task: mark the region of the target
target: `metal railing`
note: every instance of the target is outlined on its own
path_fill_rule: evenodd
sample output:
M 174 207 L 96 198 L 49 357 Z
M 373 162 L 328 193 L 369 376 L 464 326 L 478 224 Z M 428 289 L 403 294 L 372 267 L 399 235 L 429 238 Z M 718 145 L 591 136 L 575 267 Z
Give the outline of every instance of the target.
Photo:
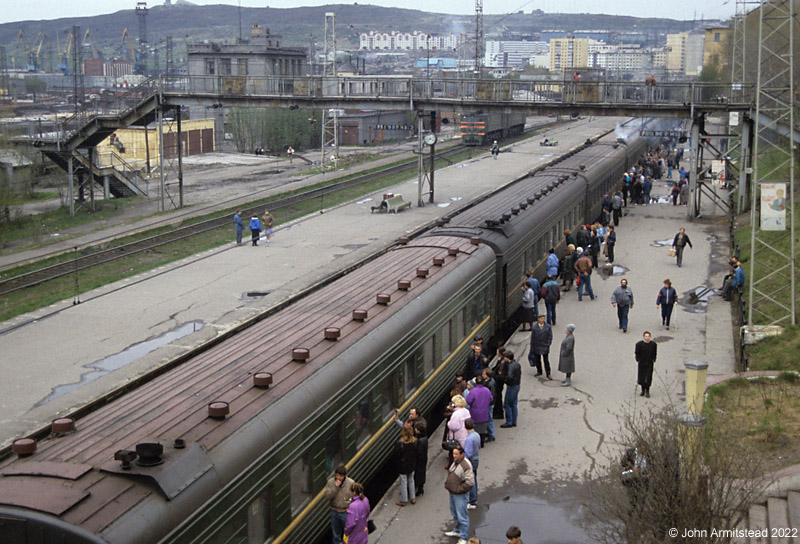
M 222 103 L 237 103 L 240 99 L 272 101 L 318 103 L 324 107 L 334 107 L 331 103 L 366 102 L 373 104 L 375 109 L 401 105 L 412 109 L 418 101 L 433 102 L 444 107 L 548 107 L 558 108 L 584 106 L 605 109 L 620 107 L 642 111 L 642 115 L 659 110 L 676 109 L 689 111 L 695 109 L 748 109 L 755 101 L 755 88 L 751 85 L 737 85 L 688 81 L 679 82 L 671 81 L 648 87 L 642 82 L 620 81 L 590 81 L 584 82 L 441 78 L 417 78 L 409 76 L 347 76 L 339 77 L 305 76 L 300 77 L 211 75 L 207 76 L 162 76 L 148 79 L 121 95 L 94 101 L 89 108 L 62 120 L 56 138 L 63 142 L 95 119 L 110 115 L 120 121 L 145 101 L 162 95 L 173 103 L 190 102 L 200 99 L 210 99 Z M 41 138 L 54 139 L 52 134 Z
M 417 78 L 406 76 L 362 76 L 328 77 L 317 76 L 289 77 L 274 76 L 270 77 L 216 75 L 212 76 L 171 76 L 162 78 L 161 87 L 166 95 L 184 95 L 257 96 L 300 99 L 319 98 L 394 100 L 425 100 L 495 102 L 517 105 L 546 103 L 656 106 L 718 106 L 722 104 L 749 104 L 754 102 L 755 86 L 736 86 L 735 93 L 732 85 L 723 83 L 669 82 L 650 87 L 641 82 L 619 81 L 594 81 L 584 82 L 501 80 L 441 78 Z

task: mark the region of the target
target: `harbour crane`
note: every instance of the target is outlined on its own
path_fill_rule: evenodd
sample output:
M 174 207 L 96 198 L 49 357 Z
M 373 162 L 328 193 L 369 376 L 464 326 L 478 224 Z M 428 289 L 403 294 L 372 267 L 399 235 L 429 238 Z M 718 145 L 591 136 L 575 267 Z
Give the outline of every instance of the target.
M 123 31 L 122 37 L 121 46 L 124 50 L 126 43 L 127 38 L 127 45 L 133 66 L 133 70 L 135 74 L 142 74 L 142 69 L 140 61 L 140 54 L 139 50 L 134 47 L 129 34 L 127 26 Z

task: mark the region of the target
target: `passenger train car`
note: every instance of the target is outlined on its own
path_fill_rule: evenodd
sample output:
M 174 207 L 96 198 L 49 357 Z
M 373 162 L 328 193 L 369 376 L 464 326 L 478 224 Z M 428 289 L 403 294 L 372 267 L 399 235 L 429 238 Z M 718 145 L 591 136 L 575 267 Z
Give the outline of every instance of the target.
M 490 145 L 496 140 L 515 135 L 522 134 L 525 125 L 526 117 L 524 113 L 511 113 L 492 112 L 488 113 L 463 115 L 461 122 L 461 128 L 462 144 L 469 146 Z
M 323 498 L 323 487 L 337 465 L 345 462 L 356 481 L 369 481 L 391 455 L 398 434 L 391 418 L 396 407 L 404 415 L 412 405 L 427 413 L 441 397 L 464 362 L 474 335 L 491 336 L 519 305 L 519 286 L 526 268 L 542 269 L 547 250 L 558 243 L 561 231 L 594 218 L 601 199 L 644 149 L 645 141 L 635 138 L 620 143 L 609 135 L 475 205 L 414 240 L 402 240 L 398 246 L 311 294 L 188 357 L 176 366 L 75 421 L 55 420 L 50 435 L 15 442 L 15 453 L 0 461 L 0 540 L 5 544 L 135 544 L 168 543 L 215 544 L 312 543 L 328 530 L 328 507 Z

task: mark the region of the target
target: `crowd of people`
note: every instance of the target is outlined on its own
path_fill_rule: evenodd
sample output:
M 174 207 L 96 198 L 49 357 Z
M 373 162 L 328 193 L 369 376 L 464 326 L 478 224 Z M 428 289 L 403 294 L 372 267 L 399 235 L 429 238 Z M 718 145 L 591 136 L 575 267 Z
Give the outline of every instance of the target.
M 679 176 L 678 187 L 687 187 L 689 174 L 680 167 L 681 152 L 661 145 L 647 154 L 625 175 L 613 195 L 604 195 L 601 215 L 595 223 L 581 226 L 577 232 L 564 230 L 564 254 L 560 259 L 554 247 L 549 250 L 544 266 L 544 278 L 538 278 L 534 270 L 529 271 L 522 283 L 522 301 L 518 319 L 521 331 L 530 332 L 529 366 L 535 369 L 535 376 L 553 380 L 550 355 L 557 318 L 557 305 L 576 282 L 578 302 L 586 295 L 593 301 L 597 298 L 592 288 L 592 273 L 601 267 L 600 255 L 605 256 L 605 265 L 614 265 L 618 228 L 627 206 L 648 205 L 655 201 L 651 194 L 653 180 L 671 178 L 674 170 Z M 458 544 L 476 544 L 481 540 L 470 536 L 469 511 L 477 508 L 479 497 L 478 472 L 481 450 L 496 439 L 494 419 L 502 420 L 501 429 L 514 429 L 519 423 L 517 406 L 521 384 L 522 368 L 514 352 L 500 346 L 491 355 L 483 338 L 475 337 L 463 371 L 456 376 L 450 391 L 450 403 L 446 410 L 442 446 L 448 453 L 446 487 L 454 527 L 444 535 L 458 539 Z M 401 434 L 396 444 L 396 463 L 399 474 L 400 497 L 396 504 L 401 507 L 415 504 L 424 491 L 428 461 L 427 423 L 418 408 L 411 408 L 406 422 L 394 417 Z M 366 542 L 369 507 L 359 486 L 338 469 L 335 477 L 329 482 L 325 497 L 330 501 L 333 544 Z M 658 347 L 650 331 L 644 331 L 642 339 L 635 344 L 632 355 L 635 361 L 637 391 L 640 396 L 650 398 Z M 557 371 L 563 375 L 561 387 L 570 387 L 575 370 L 576 325 L 568 324 L 564 329 L 559 348 Z M 634 307 L 634 292 L 624 277 L 611 295 L 610 303 L 616 310 L 619 330 L 627 334 L 630 314 Z M 669 331 L 674 306 L 678 300 L 677 292 L 668 277 L 654 298 L 664 328 Z M 741 265 L 734 259 L 720 291 L 727 297 L 745 282 Z M 672 239 L 671 254 L 676 257 L 677 266 L 682 267 L 685 246 L 693 247 L 686 230 L 681 228 Z M 509 543 L 521 543 L 521 530 L 512 526 L 505 535 Z M 641 470 L 645 462 L 644 454 L 632 457 L 630 471 Z M 540 314 L 539 302 L 545 305 Z

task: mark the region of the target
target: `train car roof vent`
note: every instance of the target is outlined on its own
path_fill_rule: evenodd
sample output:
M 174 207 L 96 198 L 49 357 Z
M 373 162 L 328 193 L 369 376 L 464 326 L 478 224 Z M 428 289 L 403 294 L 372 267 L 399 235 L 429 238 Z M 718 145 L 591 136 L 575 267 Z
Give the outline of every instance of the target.
M 209 403 L 207 408 L 208 412 L 208 417 L 215 419 L 224 419 L 228 415 L 230 411 L 230 407 L 228 402 L 224 401 L 216 401 Z
M 511 219 L 512 215 L 510 212 L 505 212 L 507 213 L 503 213 L 502 216 L 503 222 L 509 221 Z
M 448 250 L 448 255 L 451 256 L 456 256 L 458 255 L 460 251 L 458 247 L 449 247 Z
M 273 381 L 273 377 L 272 373 L 268 372 L 256 372 L 253 376 L 253 384 L 255 387 L 267 389 L 272 385 Z
M 429 274 L 429 269 L 427 268 L 421 267 L 416 269 L 416 273 L 417 277 L 426 278 Z
M 433 258 L 433 265 L 436 266 L 440 266 L 438 267 L 444 266 L 445 262 L 445 257 L 443 256 L 438 256 Z
M 538 200 L 542 198 L 543 194 L 544 193 L 540 190 L 535 193 L 535 200 Z
M 391 294 L 381 293 L 376 296 L 376 303 L 380 305 L 388 305 L 391 301 Z
M 339 339 L 341 335 L 341 330 L 337 327 L 328 327 L 324 329 L 324 339 L 335 341 Z
M 162 457 L 164 449 L 161 443 L 157 442 L 147 442 L 143 443 L 137 444 L 135 448 L 137 456 L 136 464 L 143 467 L 157 466 L 164 462 Z M 226 408 L 229 410 L 228 403 L 224 403 Z M 211 409 L 211 405 L 209 405 L 209 412 Z
M 527 197 L 527 200 L 528 204 L 532 204 L 538 199 L 535 196 L 533 197 Z
M 404 245 L 409 243 L 411 238 L 404 236 L 397 239 L 398 243 Z
M 481 242 L 481 238 L 476 236 L 470 238 L 470 244 L 473 245 L 479 245 Z
M 368 315 L 368 311 L 364 309 L 355 309 L 352 313 L 352 320 L 357 321 L 364 321 L 367 319 Z
M 71 418 L 59 418 L 52 421 L 51 426 L 51 431 L 54 435 L 59 436 L 63 436 L 71 432 L 75 431 L 75 420 Z
M 409 290 L 411 287 L 411 281 L 409 280 L 400 280 L 397 282 L 397 286 L 398 290 Z
M 514 215 L 518 215 L 520 212 L 520 207 L 516 206 L 511 208 L 511 213 Z
M 519 204 L 519 209 L 521 210 L 525 210 L 528 206 L 530 204 L 526 201 L 521 201 Z
M 36 440 L 29 438 L 23 438 L 15 440 L 12 444 L 12 452 L 21 457 L 27 457 L 31 455 L 36 451 L 37 447 Z
M 580 170 L 583 171 L 586 169 L 586 165 L 584 164 L 580 164 L 579 167 Z
M 309 349 L 305 348 L 293 348 L 292 351 L 292 360 L 299 362 L 306 362 L 310 357 L 310 353 Z
M 497 226 L 498 225 L 498 221 L 489 219 L 490 220 L 485 220 L 485 224 L 487 228 L 493 228 Z

